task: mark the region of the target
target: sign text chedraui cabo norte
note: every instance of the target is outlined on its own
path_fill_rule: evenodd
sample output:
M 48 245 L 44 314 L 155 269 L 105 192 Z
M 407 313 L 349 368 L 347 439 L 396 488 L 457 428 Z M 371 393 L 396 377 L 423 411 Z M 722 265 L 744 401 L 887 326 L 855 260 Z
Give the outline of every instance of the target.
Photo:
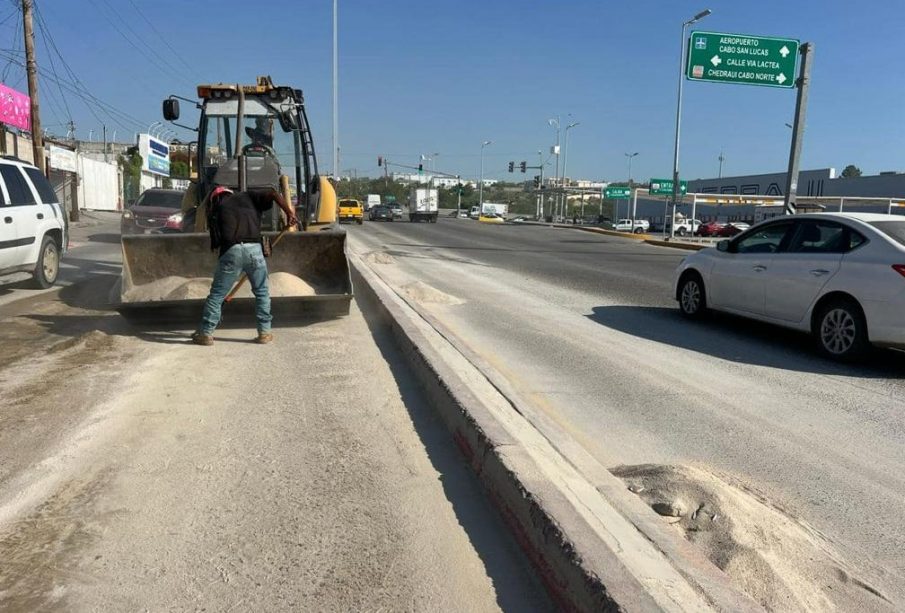
M 686 75 L 689 80 L 745 84 L 789 88 L 795 85 L 796 67 L 800 44 L 798 40 L 711 32 L 691 32 Z

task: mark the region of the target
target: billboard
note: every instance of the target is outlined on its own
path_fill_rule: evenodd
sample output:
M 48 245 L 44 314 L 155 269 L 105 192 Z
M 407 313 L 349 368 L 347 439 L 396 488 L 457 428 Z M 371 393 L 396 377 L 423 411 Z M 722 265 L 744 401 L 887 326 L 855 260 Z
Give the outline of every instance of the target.
M 170 173 L 169 145 L 147 133 L 139 134 L 138 144 L 139 152 L 142 158 L 142 170 L 150 173 L 169 177 Z
M 30 131 L 31 124 L 30 111 L 30 98 L 25 94 L 1 84 L 0 85 L 0 123 L 9 125 L 25 131 Z
M 72 172 L 78 172 L 77 155 L 75 151 L 67 149 L 54 145 L 50 145 L 49 150 L 51 168 L 63 171 Z

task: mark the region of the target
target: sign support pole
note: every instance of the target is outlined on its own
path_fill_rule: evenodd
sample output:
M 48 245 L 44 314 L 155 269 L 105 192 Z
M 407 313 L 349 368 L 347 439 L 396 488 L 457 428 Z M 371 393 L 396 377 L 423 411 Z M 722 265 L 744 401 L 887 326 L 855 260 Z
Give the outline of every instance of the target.
M 813 53 L 813 44 L 808 42 L 800 45 L 801 62 L 800 75 L 797 82 L 798 92 L 794 117 L 788 170 L 786 184 L 784 208 L 786 214 L 794 214 L 796 210 L 797 191 L 799 175 L 799 167 L 809 89 L 811 64 Z
M 633 191 L 633 201 L 631 214 L 632 226 L 633 230 L 634 230 L 637 212 L 637 208 L 638 190 L 636 187 Z

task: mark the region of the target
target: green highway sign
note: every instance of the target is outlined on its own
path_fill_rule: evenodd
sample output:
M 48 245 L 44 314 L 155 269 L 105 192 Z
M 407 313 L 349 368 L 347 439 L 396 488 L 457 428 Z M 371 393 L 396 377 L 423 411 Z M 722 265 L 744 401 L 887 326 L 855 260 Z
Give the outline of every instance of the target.
M 650 179 L 649 195 L 672 195 L 673 191 L 673 183 L 672 179 Z M 687 181 L 680 180 L 680 191 L 682 195 L 687 194 Z
M 739 35 L 735 34 L 696 31 L 691 33 L 688 43 L 688 60 L 685 73 L 689 80 L 755 85 L 788 88 L 794 87 L 800 41 L 792 39 Z
M 604 190 L 604 197 L 610 199 L 626 199 L 631 197 L 632 188 L 626 187 L 606 187 Z

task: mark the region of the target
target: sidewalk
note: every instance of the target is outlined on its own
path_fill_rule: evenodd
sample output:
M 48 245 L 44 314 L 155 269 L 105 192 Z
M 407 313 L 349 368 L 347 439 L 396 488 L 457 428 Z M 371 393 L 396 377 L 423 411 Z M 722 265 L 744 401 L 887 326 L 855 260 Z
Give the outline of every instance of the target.
M 102 331 L 76 337 L 40 361 L 21 361 L 0 372 L 8 391 L 0 403 L 0 525 L 0 610 L 277 610 L 324 611 L 381 610 L 439 611 L 550 610 L 549 601 L 432 410 L 386 337 L 372 334 L 355 305 L 349 318 L 277 330 L 273 346 L 250 344 L 252 329 L 225 330 L 212 348 L 186 344 L 187 332 L 134 332 L 113 315 Z M 59 335 L 81 319 L 77 312 L 42 315 L 39 323 Z M 92 356 L 89 364 L 60 370 L 81 356 Z M 4 461 L 27 450 L 29 461 Z

